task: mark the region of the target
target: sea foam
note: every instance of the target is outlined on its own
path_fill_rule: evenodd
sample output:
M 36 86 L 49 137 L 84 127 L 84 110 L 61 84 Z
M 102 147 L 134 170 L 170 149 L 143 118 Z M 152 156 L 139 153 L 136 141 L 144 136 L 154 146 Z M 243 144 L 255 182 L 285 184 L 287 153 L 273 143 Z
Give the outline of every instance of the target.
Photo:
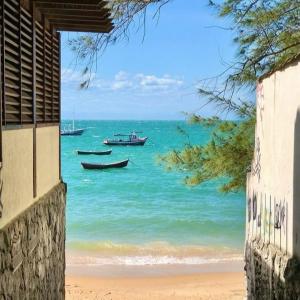
M 116 265 L 132 266 L 161 265 L 199 265 L 215 263 L 235 261 L 243 261 L 241 256 L 218 258 L 191 257 L 180 257 L 182 258 L 171 256 L 154 256 L 150 255 L 144 256 L 115 256 L 107 257 L 85 256 L 71 256 L 73 255 L 67 257 L 67 265 L 84 265 L 93 266 Z

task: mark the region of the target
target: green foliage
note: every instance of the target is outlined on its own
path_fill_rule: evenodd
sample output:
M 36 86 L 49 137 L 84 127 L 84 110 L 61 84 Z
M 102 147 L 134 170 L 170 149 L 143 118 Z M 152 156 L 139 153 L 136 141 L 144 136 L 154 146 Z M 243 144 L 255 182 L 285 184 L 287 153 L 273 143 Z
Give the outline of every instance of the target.
M 216 117 L 208 118 L 202 118 L 196 115 L 191 116 L 190 121 L 194 124 L 198 124 L 203 127 L 212 128 L 210 141 L 204 145 L 186 145 L 182 151 L 174 150 L 164 155 L 159 157 L 159 161 L 169 170 L 177 170 L 190 173 L 185 179 L 186 184 L 191 185 L 197 185 L 210 180 L 219 178 L 223 179 L 220 188 L 221 192 L 233 192 L 245 189 L 246 178 L 246 174 L 249 169 L 253 155 L 254 143 L 254 138 L 255 116 L 254 111 L 252 116 L 243 121 L 223 121 Z
M 209 5 L 217 10 L 219 17 L 226 18 L 232 23 L 232 27 L 227 28 L 235 33 L 234 42 L 237 48 L 236 59 L 221 75 L 216 77 L 211 89 L 206 82 L 203 88 L 199 88 L 199 94 L 207 103 L 214 104 L 221 113 L 230 112 L 239 117 L 241 121 L 237 122 L 220 121 L 217 117 L 209 118 L 202 118 L 198 116 L 192 116 L 191 120 L 203 126 L 210 126 L 212 130 L 211 140 L 205 145 L 189 145 L 180 151 L 175 150 L 162 157 L 161 161 L 170 169 L 176 169 L 184 171 L 190 174 L 186 179 L 187 184 L 196 185 L 212 179 L 223 178 L 225 182 L 220 189 L 224 192 L 237 191 L 245 188 L 246 174 L 250 167 L 254 149 L 255 111 L 253 102 L 241 96 L 245 89 L 255 90 L 256 83 L 259 77 L 278 70 L 296 58 L 300 57 L 300 0 L 225 0 L 216 2 L 209 0 Z
M 276 71 L 299 55 L 300 51 L 300 0 L 225 0 L 218 4 L 213 1 L 209 1 L 210 6 L 214 7 L 217 11 L 219 16 L 227 18 L 233 23 L 232 29 L 235 33 L 234 41 L 237 46 L 237 59 L 230 75 L 228 79 L 239 84 L 252 84 L 261 76 L 267 73 Z

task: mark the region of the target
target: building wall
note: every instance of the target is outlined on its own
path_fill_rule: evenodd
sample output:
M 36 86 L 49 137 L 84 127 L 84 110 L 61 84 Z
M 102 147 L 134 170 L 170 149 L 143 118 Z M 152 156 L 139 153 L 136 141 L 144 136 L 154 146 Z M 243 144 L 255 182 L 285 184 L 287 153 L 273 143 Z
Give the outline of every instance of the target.
M 2 213 L 2 217 L 0 220 L 0 229 L 27 207 L 29 207 L 33 202 L 33 140 L 32 129 L 24 129 L 22 130 L 8 130 L 3 132 L 2 136 L 3 162 L 2 170 L 0 174 L 1 178 L 2 188 L 1 199 L 3 207 Z
M 1 107 L 0 120 L 0 299 L 64 299 L 65 241 L 65 201 L 66 189 L 60 178 L 60 134 L 59 130 L 60 114 L 60 35 L 53 27 L 34 1 L 30 0 L 1 0 L 0 5 L 0 100 Z
M 50 190 L 54 186 L 59 182 L 59 138 L 60 132 L 58 126 L 51 126 L 47 127 L 37 128 L 37 195 L 40 196 L 44 194 Z
M 51 299 L 60 300 L 64 299 L 65 291 L 64 281 L 65 257 L 65 185 L 60 183 L 19 215 L 7 225 L 0 229 L 0 299 L 12 299 L 16 300 L 31 299 Z
M 49 126 L 36 129 L 36 189 L 37 193 L 34 198 L 34 179 L 33 128 L 21 129 L 4 130 L 2 139 L 3 155 L 3 163 L 0 175 L 2 185 L 1 200 L 3 208 L 2 211 L 2 218 L 0 218 L 0 228 L 2 228 L 56 185 L 60 182 L 59 173 L 59 126 Z
M 300 242 L 298 237 L 300 226 L 300 117 L 300 63 L 296 62 L 283 70 L 279 71 L 264 79 L 257 86 L 257 118 L 255 148 L 255 152 L 251 170 L 248 176 L 247 193 L 246 246 L 246 264 L 248 280 L 248 290 L 255 300 L 266 296 L 254 293 L 264 289 L 267 294 L 279 288 L 278 284 L 285 282 L 290 262 L 300 257 Z M 281 289 L 283 293 L 278 299 L 295 299 L 285 297 L 287 285 L 282 284 Z M 260 276 L 267 273 L 265 282 Z

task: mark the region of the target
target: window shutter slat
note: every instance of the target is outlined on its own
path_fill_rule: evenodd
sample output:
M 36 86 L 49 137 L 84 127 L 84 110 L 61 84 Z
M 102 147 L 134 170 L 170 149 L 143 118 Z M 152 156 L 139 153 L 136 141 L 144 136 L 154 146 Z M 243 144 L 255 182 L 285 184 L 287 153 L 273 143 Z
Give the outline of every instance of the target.
M 38 123 L 59 122 L 60 108 L 60 100 L 59 83 L 60 75 L 59 40 L 53 32 L 48 29 L 41 22 L 33 21 L 32 14 L 23 8 L 20 0 L 5 0 L 0 3 L 1 12 L 0 19 L 0 38 L 1 42 L 0 46 L 1 54 L 1 88 L 2 118 L 2 124 L 30 124 L 34 123 L 35 108 L 36 112 L 36 120 Z M 35 98 L 35 106 L 33 102 Z

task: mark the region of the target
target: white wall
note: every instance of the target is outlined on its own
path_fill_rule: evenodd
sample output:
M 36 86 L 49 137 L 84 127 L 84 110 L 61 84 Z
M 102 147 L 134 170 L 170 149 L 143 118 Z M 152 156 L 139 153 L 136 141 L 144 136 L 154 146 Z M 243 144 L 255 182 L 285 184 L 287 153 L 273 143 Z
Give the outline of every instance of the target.
M 285 252 L 300 256 L 300 246 L 297 241 L 296 235 L 300 228 L 300 149 L 300 63 L 296 63 L 283 70 L 275 73 L 257 85 L 257 116 L 255 153 L 252 165 L 252 170 L 248 177 L 248 185 L 247 194 L 251 201 L 251 219 L 249 223 L 247 218 L 247 239 L 261 239 L 265 242 L 273 244 Z M 253 218 L 254 208 L 255 196 L 257 200 L 257 217 Z M 297 217 L 293 216 L 297 210 Z

